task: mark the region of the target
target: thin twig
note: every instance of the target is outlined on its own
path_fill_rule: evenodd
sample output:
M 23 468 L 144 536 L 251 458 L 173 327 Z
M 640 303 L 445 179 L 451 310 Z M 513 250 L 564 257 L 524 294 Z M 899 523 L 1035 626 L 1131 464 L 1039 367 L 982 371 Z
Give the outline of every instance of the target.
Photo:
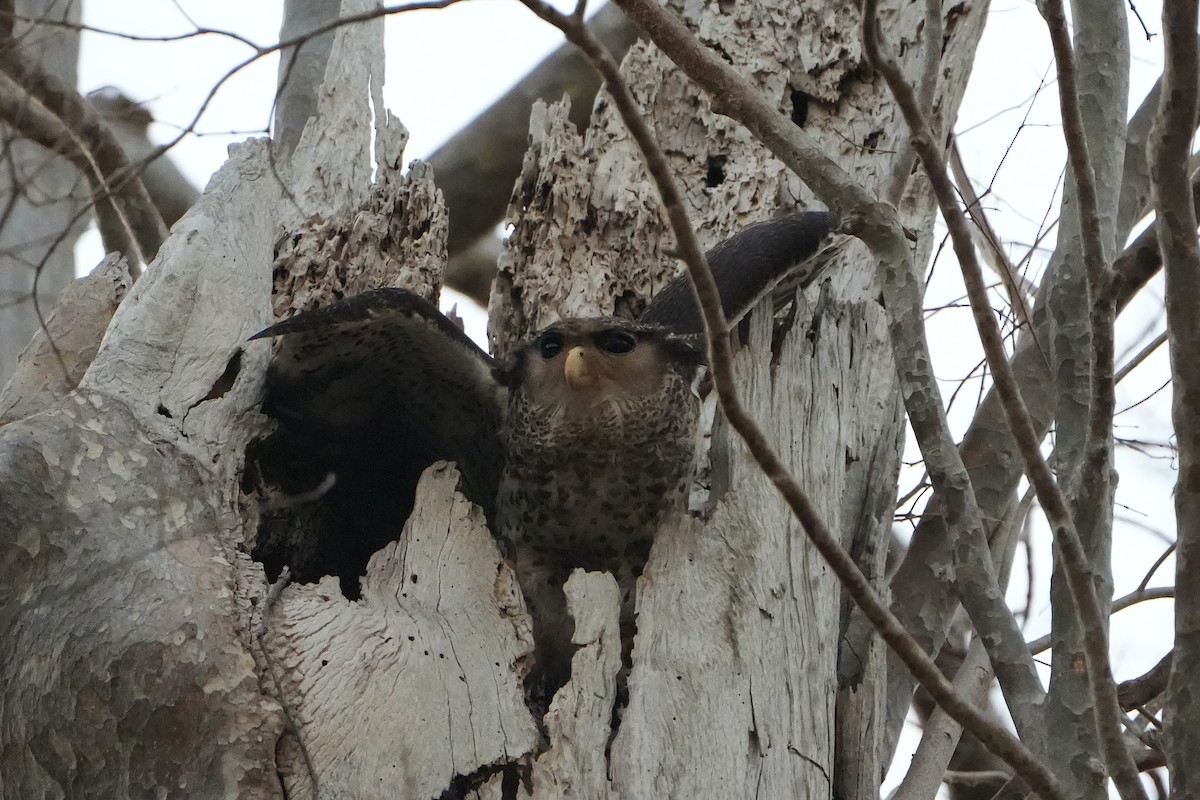
M 963 164 L 956 137 L 950 143 L 950 162 L 956 184 L 978 233 L 986 262 L 1000 279 L 1004 286 L 1019 324 L 1036 337 L 1036 332 L 1031 324 L 1027 298 L 1032 293 L 1030 283 L 1020 275 L 1001 247 L 999 238 L 983 210 L 982 199 L 975 190 Z M 1041 342 L 1037 341 L 1037 346 L 1042 349 Z
M 1119 383 L 1159 348 L 1163 344 L 1167 341 L 1168 335 L 1167 331 L 1163 331 L 1144 347 L 1117 372 L 1114 377 L 1114 382 Z
M 140 260 L 139 252 L 112 194 L 105 190 L 103 178 L 86 148 L 71 129 L 57 116 L 49 112 L 6 76 L 0 73 L 0 118 L 22 137 L 68 160 L 87 179 L 93 190 L 93 205 L 105 252 L 117 252 L 124 256 L 127 262 L 136 267 Z
M 45 110 L 59 119 L 86 154 L 86 160 L 92 162 L 92 169 L 81 169 L 95 187 L 96 195 L 111 193 L 136 242 L 141 262 L 145 263 L 153 258 L 166 235 L 166 229 L 137 172 L 132 169 L 123 151 L 106 125 L 75 90 L 37 67 L 14 46 L 0 47 L 0 69 L 11 81 L 38 101 Z M 126 253 L 132 269 L 136 261 Z
M 1139 584 L 1136 591 L 1140 592 L 1145 590 L 1153 576 L 1162 565 L 1176 550 L 1176 543 L 1172 541 L 1155 562 L 1150 567 Z

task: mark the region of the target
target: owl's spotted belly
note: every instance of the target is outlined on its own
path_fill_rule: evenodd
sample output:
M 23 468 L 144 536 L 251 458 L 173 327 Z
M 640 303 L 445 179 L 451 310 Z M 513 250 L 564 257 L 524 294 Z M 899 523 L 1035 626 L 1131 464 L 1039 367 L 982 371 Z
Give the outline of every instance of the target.
M 560 460 L 545 452 L 532 460 L 508 464 L 501 483 L 499 499 L 500 526 L 521 556 L 521 562 L 539 562 L 568 574 L 574 567 L 619 572 L 626 563 L 644 564 L 657 529 L 668 511 L 682 508 L 692 466 L 690 440 L 687 447 L 668 448 L 673 452 L 612 454 L 563 453 Z
M 519 562 L 552 568 L 564 578 L 574 567 L 615 572 L 620 579 L 632 564 L 634 576 L 641 571 L 657 529 L 669 511 L 683 508 L 693 468 L 698 406 L 691 393 L 672 398 L 669 414 L 625 413 L 621 424 L 564 425 L 520 409 L 510 417 L 511 428 L 506 453 L 507 462 L 499 487 L 498 510 L 500 529 L 516 549 Z

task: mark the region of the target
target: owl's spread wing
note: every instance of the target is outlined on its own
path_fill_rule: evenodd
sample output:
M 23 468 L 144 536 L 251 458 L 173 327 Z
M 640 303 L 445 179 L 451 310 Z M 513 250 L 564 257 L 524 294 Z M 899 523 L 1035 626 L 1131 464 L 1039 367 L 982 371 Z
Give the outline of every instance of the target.
M 731 325 L 743 316 L 768 292 L 788 277 L 797 285 L 806 285 L 816 277 L 823 263 L 818 260 L 810 261 L 827 235 L 838 227 L 838 218 L 830 212 L 808 211 L 750 225 L 707 252 L 706 257 L 720 293 L 725 314 Z M 662 326 L 682 336 L 703 333 L 702 318 L 686 273 L 674 279 L 654 297 L 637 321 Z
M 257 333 L 253 338 L 283 337 L 268 374 L 268 392 L 264 407 L 290 434 L 303 440 L 336 474 L 338 466 L 358 470 L 413 465 L 420 467 L 441 459 L 456 461 L 468 485 L 468 492 L 487 509 L 494 498 L 502 457 L 498 434 L 502 417 L 504 390 L 496 377 L 497 363 L 431 304 L 405 289 L 387 288 L 367 292 L 318 310 L 299 314 Z

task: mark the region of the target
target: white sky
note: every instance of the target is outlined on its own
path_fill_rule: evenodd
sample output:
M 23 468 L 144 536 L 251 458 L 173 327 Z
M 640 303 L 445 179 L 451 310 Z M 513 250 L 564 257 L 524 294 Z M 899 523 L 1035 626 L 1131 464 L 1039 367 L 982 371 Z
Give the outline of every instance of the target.
M 1054 72 L 1047 37 L 1032 0 L 998 0 L 994 5 L 956 128 L 964 158 L 977 186 L 985 185 L 1003 161 L 987 203 L 993 223 L 1018 259 L 1035 237 L 1042 218 L 1057 214 L 1057 188 L 1065 156 L 1058 119 L 1056 84 L 1042 81 Z M 559 44 L 560 36 L 514 1 L 477 0 L 445 9 L 389 17 L 385 101 L 412 134 L 405 160 L 425 157 Z M 159 122 L 151 132 L 160 141 L 173 138 L 176 126 L 189 122 L 209 89 L 229 68 L 251 54 L 243 45 L 215 36 L 174 43 L 142 43 L 104 35 L 84 36 L 79 79 L 85 91 L 111 84 L 150 107 Z M 1132 591 L 1173 534 L 1174 463 L 1162 447 L 1149 447 L 1144 456 L 1122 447 L 1117 458 L 1121 477 L 1117 525 L 1116 595 Z M 85 1 L 86 24 L 125 33 L 159 35 L 189 31 L 194 27 L 176 8 L 183 7 L 197 25 L 233 30 L 261 44 L 276 41 L 280 17 L 279 3 L 215 0 L 168 3 L 159 0 Z M 199 186 L 223 163 L 228 143 L 263 134 L 270 118 L 277 59 L 273 55 L 248 68 L 224 85 L 198 126 L 206 135 L 186 137 L 174 151 L 175 160 Z M 1132 677 L 1155 663 L 1170 644 L 1170 603 L 1159 600 L 1121 613 L 1114 619 L 1114 665 L 1119 679 Z M 929 333 L 946 397 L 980 358 L 980 349 L 962 333 L 972 328 L 968 309 L 950 308 L 931 317 Z M 1120 320 L 1118 355 L 1126 359 L 1162 329 L 1161 280 Z M 1164 444 L 1170 437 L 1169 390 L 1118 417 L 1118 436 Z M 1130 18 L 1133 67 L 1131 102 L 1135 108 L 1161 70 L 1161 36 L 1147 42 L 1136 19 Z M 1118 388 L 1118 409 L 1136 404 L 1167 379 L 1165 346 Z M 1035 605 L 1029 625 L 1030 637 L 1043 634 L 1048 626 L 1046 558 L 1051 546 L 1043 525 L 1035 534 Z M 960 299 L 963 293 L 952 259 L 942 259 L 927 295 L 929 308 Z M 951 412 L 952 423 L 961 431 L 969 418 L 979 389 L 975 382 Z M 1158 1 L 1136 6 L 1152 33 L 1160 28 Z M 1019 607 L 1025 595 L 1024 561 L 1018 559 L 1011 593 Z M 98 259 L 99 244 L 94 236 L 80 250 L 84 270 Z M 1175 567 L 1171 558 L 1151 585 L 1170 584 Z M 468 321 L 477 332 L 483 317 L 473 314 Z M 920 476 L 910 470 L 902 491 Z

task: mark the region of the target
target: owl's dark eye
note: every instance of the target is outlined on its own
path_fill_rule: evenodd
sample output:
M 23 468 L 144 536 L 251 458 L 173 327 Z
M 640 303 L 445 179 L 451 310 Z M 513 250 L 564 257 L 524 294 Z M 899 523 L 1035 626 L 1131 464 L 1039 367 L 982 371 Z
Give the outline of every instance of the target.
M 598 347 L 608 353 L 620 355 L 631 352 L 637 344 L 637 338 L 630 332 L 621 330 L 607 330 L 596 335 L 595 340 Z
M 562 351 L 564 345 L 564 341 L 561 335 L 557 333 L 547 333 L 542 336 L 539 347 L 541 355 L 544 359 L 548 360 L 552 359 Z

